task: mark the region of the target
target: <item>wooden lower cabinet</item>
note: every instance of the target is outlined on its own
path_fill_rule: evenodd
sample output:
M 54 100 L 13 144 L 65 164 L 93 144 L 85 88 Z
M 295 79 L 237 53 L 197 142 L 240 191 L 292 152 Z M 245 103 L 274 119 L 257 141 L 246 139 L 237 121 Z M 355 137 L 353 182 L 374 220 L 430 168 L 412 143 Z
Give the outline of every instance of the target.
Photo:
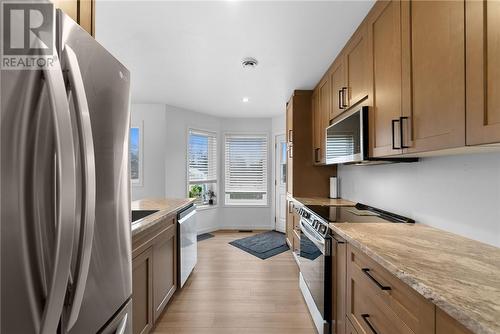
M 455 319 L 452 318 L 440 309 L 438 307 L 436 310 L 436 334 L 472 334 L 472 332 L 467 329 L 462 325 L 458 323 Z
M 176 273 L 177 259 L 176 225 L 176 224 L 174 224 L 155 238 L 157 239 L 153 247 L 153 285 L 154 317 L 156 321 L 169 301 L 176 289 L 177 277 Z
M 358 333 L 351 323 L 347 317 L 345 318 L 346 330 L 346 334 L 358 334 Z
M 133 307 L 133 334 L 145 334 L 150 332 L 176 290 L 177 286 L 177 226 L 176 215 L 171 215 L 166 218 L 149 229 L 134 236 L 132 241 L 133 247 L 132 301 Z
M 152 289 L 153 282 L 152 255 L 153 254 L 151 246 L 133 259 L 132 284 L 133 293 L 132 297 L 133 305 L 133 334 L 144 334 L 149 332 L 153 326 L 153 304 Z
M 332 296 L 333 305 L 332 310 L 332 333 L 339 334 L 350 333 L 347 331 L 346 305 L 346 276 L 347 267 L 346 263 L 347 259 L 347 243 L 335 233 L 332 237 L 332 250 L 331 254 L 333 279 Z
M 290 200 L 287 200 L 286 231 L 286 240 L 289 246 L 293 249 L 293 239 L 294 219 L 294 202 Z
M 435 327 L 435 305 L 429 302 L 423 297 L 356 248 L 348 244 L 347 269 L 347 316 L 359 334 L 385 333 L 404 334 L 423 334 L 434 333 Z

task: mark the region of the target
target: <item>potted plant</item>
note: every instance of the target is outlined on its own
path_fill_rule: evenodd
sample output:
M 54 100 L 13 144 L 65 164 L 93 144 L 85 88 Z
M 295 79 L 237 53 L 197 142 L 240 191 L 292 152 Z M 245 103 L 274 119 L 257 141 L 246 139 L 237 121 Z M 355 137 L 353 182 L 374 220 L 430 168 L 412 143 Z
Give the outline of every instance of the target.
M 208 201 L 209 205 L 213 205 L 214 203 L 214 199 L 216 196 L 214 191 L 212 190 L 207 190 L 206 194 L 209 200 Z
M 202 187 L 199 185 L 192 185 L 190 190 L 189 193 L 189 197 L 192 198 L 200 198 L 202 193 Z

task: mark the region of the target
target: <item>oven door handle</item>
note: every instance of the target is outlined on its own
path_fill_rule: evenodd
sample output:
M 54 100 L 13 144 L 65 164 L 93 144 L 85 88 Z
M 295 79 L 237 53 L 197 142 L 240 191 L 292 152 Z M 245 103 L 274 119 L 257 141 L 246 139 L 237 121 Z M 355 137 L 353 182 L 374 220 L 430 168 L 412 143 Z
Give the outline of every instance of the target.
M 300 220 L 300 222 L 301 232 L 319 248 L 321 252 L 325 255 L 329 255 L 330 254 L 326 254 L 325 240 L 324 239 L 320 239 L 314 235 L 309 231 L 310 227 L 302 220 Z

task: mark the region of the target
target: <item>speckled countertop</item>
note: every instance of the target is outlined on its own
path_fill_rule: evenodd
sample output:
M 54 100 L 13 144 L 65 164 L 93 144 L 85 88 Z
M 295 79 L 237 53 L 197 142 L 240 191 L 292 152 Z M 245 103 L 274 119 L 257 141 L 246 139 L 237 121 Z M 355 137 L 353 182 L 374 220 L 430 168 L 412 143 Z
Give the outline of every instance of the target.
M 159 210 L 159 211 L 143 218 L 132 223 L 132 236 L 133 236 L 141 232 L 154 225 L 170 214 L 177 212 L 194 202 L 194 199 L 161 198 L 147 198 L 131 202 L 131 210 Z
M 333 223 L 329 226 L 337 233 L 433 303 L 475 333 L 482 334 L 500 333 L 500 249 L 495 247 L 422 224 L 365 223 Z
M 299 202 L 304 205 L 311 205 L 332 206 L 354 206 L 356 203 L 343 199 L 332 199 L 325 197 L 292 197 L 291 199 Z

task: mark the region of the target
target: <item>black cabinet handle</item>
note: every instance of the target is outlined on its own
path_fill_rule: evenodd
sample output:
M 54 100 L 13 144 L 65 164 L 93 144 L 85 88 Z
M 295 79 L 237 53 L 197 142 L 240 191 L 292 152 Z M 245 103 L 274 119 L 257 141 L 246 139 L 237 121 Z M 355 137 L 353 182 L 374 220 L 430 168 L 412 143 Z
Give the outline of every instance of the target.
M 315 151 L 315 161 L 316 163 L 320 162 L 320 148 L 316 148 Z
M 288 140 L 289 142 L 293 142 L 293 131 L 291 128 L 288 132 Z
M 378 333 L 375 329 L 373 325 L 370 323 L 369 318 L 370 317 L 369 314 L 361 314 L 361 316 L 364 321 L 370 329 L 374 334 L 378 334 Z
M 391 287 L 382 285 L 382 284 L 377 281 L 370 273 L 370 269 L 368 268 L 362 268 L 363 273 L 367 276 L 382 290 L 392 290 Z
M 343 108 L 347 108 L 349 106 L 347 102 L 348 102 L 348 87 L 343 87 L 342 90 L 342 104 Z
M 400 144 L 402 149 L 409 148 L 409 146 L 404 145 L 404 125 L 404 120 L 408 120 L 408 117 L 404 116 L 405 117 L 400 117 L 399 121 L 400 123 L 400 136 L 401 144 Z
M 342 89 L 338 91 L 338 105 L 339 109 L 344 109 L 343 104 L 343 91 Z
M 394 150 L 401 149 L 401 147 L 396 147 L 395 144 L 395 125 L 396 123 L 400 123 L 400 120 L 396 119 L 392 120 L 392 134 L 391 132 L 392 140 L 392 149 Z M 400 127 L 401 129 L 401 126 Z

